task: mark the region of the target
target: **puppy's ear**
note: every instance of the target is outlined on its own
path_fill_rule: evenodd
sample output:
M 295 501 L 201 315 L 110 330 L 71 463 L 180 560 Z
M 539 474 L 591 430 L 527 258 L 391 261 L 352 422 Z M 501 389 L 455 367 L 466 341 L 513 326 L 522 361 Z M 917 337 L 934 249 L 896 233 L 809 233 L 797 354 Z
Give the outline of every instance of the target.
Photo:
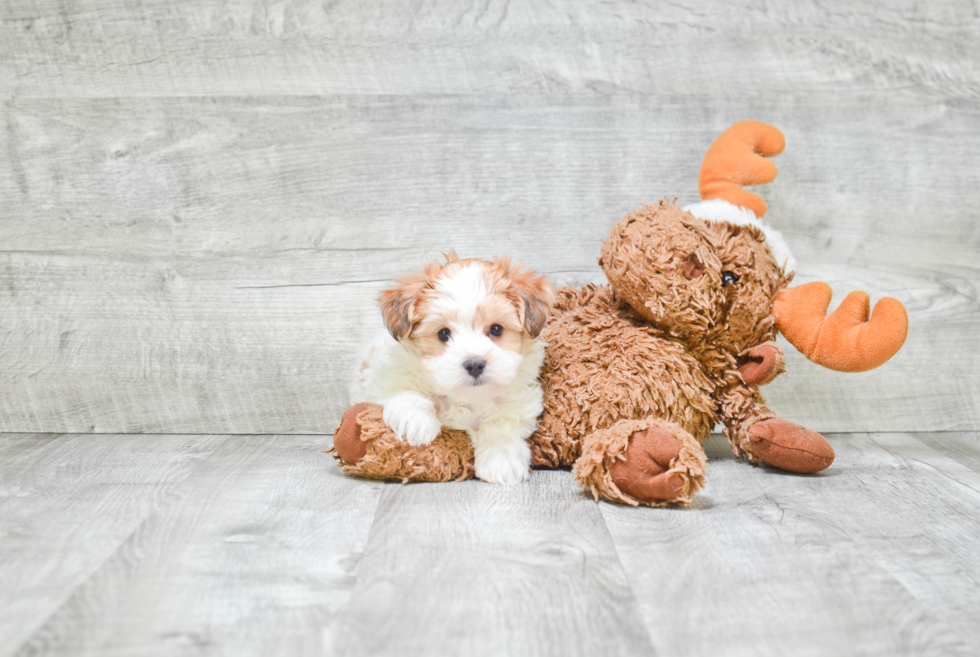
M 525 270 L 515 274 L 512 279 L 508 294 L 514 302 L 518 310 L 518 314 L 526 333 L 533 338 L 537 338 L 543 330 L 550 315 L 551 308 L 555 300 L 555 292 L 545 276 L 540 276 L 531 271 Z
M 381 293 L 379 300 L 385 326 L 391 335 L 397 340 L 407 337 L 410 333 L 415 319 L 415 303 L 420 293 L 426 286 L 426 277 L 421 274 L 412 274 L 397 280 L 398 285 Z

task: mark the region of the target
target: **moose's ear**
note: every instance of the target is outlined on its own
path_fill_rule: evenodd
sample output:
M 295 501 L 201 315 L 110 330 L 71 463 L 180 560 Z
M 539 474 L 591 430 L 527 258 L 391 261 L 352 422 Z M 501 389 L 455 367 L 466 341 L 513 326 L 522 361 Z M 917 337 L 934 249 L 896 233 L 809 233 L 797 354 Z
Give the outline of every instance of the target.
M 513 276 L 510 287 L 507 292 L 517 307 L 520 320 L 525 331 L 531 338 L 537 338 L 543 330 L 550 315 L 551 308 L 555 300 L 555 293 L 547 278 L 528 270 L 523 270 Z
M 421 274 L 413 274 L 402 278 L 397 281 L 398 285 L 382 292 L 379 300 L 385 326 L 391 335 L 397 340 L 409 336 L 415 320 L 415 304 L 421 291 L 426 287 L 426 277 Z

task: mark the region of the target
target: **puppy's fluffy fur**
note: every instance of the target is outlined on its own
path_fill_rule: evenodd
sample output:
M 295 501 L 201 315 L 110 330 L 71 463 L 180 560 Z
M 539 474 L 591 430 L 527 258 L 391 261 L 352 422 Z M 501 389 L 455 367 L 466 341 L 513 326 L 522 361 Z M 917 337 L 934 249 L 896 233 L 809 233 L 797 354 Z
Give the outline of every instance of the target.
M 384 405 L 384 421 L 394 433 L 414 446 L 428 444 L 439 434 L 441 426 L 467 431 L 474 445 L 476 476 L 488 482 L 504 484 L 518 483 L 529 477 L 530 451 L 527 442 L 542 411 L 542 393 L 538 377 L 544 356 L 544 343 L 538 338 L 546 323 L 555 294 L 545 278 L 511 264 L 508 258 L 496 258 L 493 262 L 460 258 L 448 253 L 446 265 L 430 264 L 423 273 L 409 275 L 399 280 L 398 285 L 382 293 L 380 303 L 386 329 L 367 344 L 352 386 L 351 403 L 372 402 Z

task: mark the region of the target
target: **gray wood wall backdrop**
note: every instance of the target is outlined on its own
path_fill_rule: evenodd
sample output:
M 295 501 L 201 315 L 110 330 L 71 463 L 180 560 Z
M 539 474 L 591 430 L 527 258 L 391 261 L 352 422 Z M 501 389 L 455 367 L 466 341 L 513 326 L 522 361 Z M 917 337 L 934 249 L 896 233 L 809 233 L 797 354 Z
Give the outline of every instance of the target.
M 466 256 L 512 255 L 564 282 L 603 280 L 595 259 L 609 226 L 632 207 L 667 196 L 695 201 L 699 160 L 711 140 L 729 124 L 747 117 L 774 123 L 789 141 L 776 182 L 763 188 L 771 223 L 783 231 L 801 263 L 798 281 L 827 280 L 840 297 L 854 289 L 898 297 L 910 311 L 911 331 L 904 351 L 880 370 L 854 376 L 828 372 L 790 353 L 789 372 L 767 390 L 770 402 L 783 416 L 822 431 L 930 431 L 980 428 L 980 349 L 977 345 L 980 219 L 976 156 L 980 142 L 980 10 L 975 0 L 899 1 L 880 6 L 850 0 L 638 3 L 617 0 L 594 4 L 510 1 L 405 3 L 124 0 L 4 0 L 0 13 L 0 432 L 330 433 L 346 404 L 346 378 L 355 347 L 379 320 L 374 298 L 390 279 L 451 248 Z

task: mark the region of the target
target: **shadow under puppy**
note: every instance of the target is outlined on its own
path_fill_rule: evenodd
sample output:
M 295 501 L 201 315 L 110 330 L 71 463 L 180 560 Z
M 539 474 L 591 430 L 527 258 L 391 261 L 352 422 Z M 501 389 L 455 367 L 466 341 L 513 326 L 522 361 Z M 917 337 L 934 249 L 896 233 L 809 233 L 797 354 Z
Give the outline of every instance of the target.
M 531 453 L 527 440 L 535 430 L 542 409 L 542 391 L 538 376 L 544 357 L 544 345 L 539 337 L 546 324 L 555 295 L 547 279 L 510 262 L 509 258 L 496 258 L 491 262 L 475 259 L 461 259 L 451 252 L 443 264 L 429 264 L 423 273 L 409 274 L 381 294 L 380 303 L 385 326 L 367 345 L 351 388 L 352 413 L 376 404 L 383 406 L 383 422 L 394 438 L 419 448 L 437 439 L 460 440 L 462 431 L 472 444 L 476 477 L 491 483 L 514 484 L 529 478 Z M 338 433 L 335 442 L 346 439 Z

